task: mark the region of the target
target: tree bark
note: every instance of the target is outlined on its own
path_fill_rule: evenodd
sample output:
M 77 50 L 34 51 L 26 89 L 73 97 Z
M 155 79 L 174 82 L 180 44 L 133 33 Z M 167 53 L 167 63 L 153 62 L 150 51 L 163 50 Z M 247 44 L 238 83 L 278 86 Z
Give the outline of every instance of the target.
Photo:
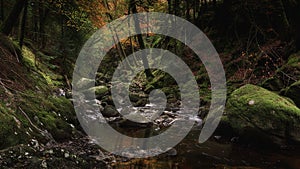
M 27 16 L 28 0 L 23 0 L 25 1 L 23 13 L 21 24 L 20 37 L 19 44 L 20 48 L 22 48 L 25 34 L 25 29 L 27 17 Z
M 40 33 L 39 37 L 41 42 L 40 45 L 42 46 L 40 46 L 42 50 L 46 45 L 45 30 L 45 24 L 49 11 L 50 11 L 49 8 L 45 8 L 44 6 L 40 5 L 39 10 L 39 35 Z
M 216 9 L 217 3 L 217 1 L 215 0 L 211 1 L 213 2 L 213 6 L 215 10 Z
M 145 73 L 147 78 L 152 78 L 153 76 L 153 74 L 152 74 L 150 69 L 146 69 L 147 68 L 149 68 L 149 64 L 147 58 L 143 57 L 142 58 L 143 63 L 144 69 L 145 67 Z M 141 50 L 145 49 L 145 46 L 144 41 L 141 34 L 138 34 L 137 37 L 139 45 L 140 45 Z M 130 5 L 129 3 L 132 12 L 133 14 L 138 13 L 136 6 L 136 4 L 135 0 L 130 0 Z M 137 17 L 134 18 L 135 30 L 138 33 L 140 33 L 141 32 L 140 23 Z
M 278 8 L 275 9 L 275 16 L 277 16 L 274 21 L 275 25 L 276 29 L 277 27 L 277 33 L 278 31 L 281 37 L 280 38 L 285 40 L 289 39 L 290 29 L 290 25 L 286 14 L 284 5 L 282 1 L 283 0 L 276 0 L 271 3 Z
M 1 21 L 4 21 L 4 0 L 0 0 L 0 4 L 1 6 L 0 11 L 1 9 L 0 14 L 0 15 L 1 19 L 0 17 Z
M 190 18 L 190 4 L 189 0 L 186 0 L 186 18 L 189 22 Z
M 168 13 L 171 14 L 172 14 L 172 0 L 168 0 Z
M 10 13 L 4 22 L 1 27 L 1 32 L 6 35 L 8 36 L 11 32 L 13 28 L 14 24 L 17 20 L 18 19 L 21 12 L 24 6 L 26 1 L 22 0 L 17 0 Z

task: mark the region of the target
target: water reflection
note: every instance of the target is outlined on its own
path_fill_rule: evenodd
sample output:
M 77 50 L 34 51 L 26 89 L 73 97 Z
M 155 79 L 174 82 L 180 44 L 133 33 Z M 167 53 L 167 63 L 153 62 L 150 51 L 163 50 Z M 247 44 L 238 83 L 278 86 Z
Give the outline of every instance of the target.
M 292 150 L 276 150 L 278 151 L 267 150 L 269 151 L 256 149 L 228 142 L 228 143 L 218 142 L 213 138 L 203 144 L 199 144 L 197 140 L 200 132 L 200 129 L 193 129 L 189 135 L 179 144 L 174 149 L 170 151 L 155 157 L 144 159 L 122 159 L 114 165 L 114 168 L 119 169 L 211 169 L 209 168 L 218 169 L 266 169 L 264 168 L 273 169 L 284 169 L 288 168 L 295 169 L 299 169 L 300 163 L 300 154 L 296 152 L 296 148 Z

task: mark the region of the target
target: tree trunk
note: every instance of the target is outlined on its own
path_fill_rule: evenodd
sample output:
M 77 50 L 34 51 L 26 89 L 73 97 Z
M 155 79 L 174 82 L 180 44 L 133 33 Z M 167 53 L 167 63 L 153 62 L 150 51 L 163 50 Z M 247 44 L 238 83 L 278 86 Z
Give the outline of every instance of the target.
M 13 28 L 14 24 L 17 20 L 18 19 L 21 12 L 25 4 L 25 1 L 23 0 L 17 0 L 11 11 L 9 15 L 4 22 L 1 27 L 1 32 L 6 35 L 9 35 L 11 32 Z
M 149 64 L 147 58 L 143 57 L 142 58 L 143 63 L 145 70 L 145 73 L 147 78 L 152 78 L 153 76 L 153 74 L 152 74 L 150 69 L 146 69 L 147 67 L 149 68 Z M 140 45 L 141 50 L 145 49 L 145 46 L 144 41 L 141 34 L 138 34 L 137 36 L 139 45 Z M 130 5 L 129 3 L 132 12 L 133 14 L 138 13 L 136 6 L 135 0 L 130 0 Z M 140 25 L 140 23 L 137 17 L 134 18 L 135 29 L 137 33 L 141 32 Z
M 215 10 L 216 9 L 217 3 L 217 1 L 215 0 L 211 1 L 213 2 L 213 6 Z
M 178 16 L 179 12 L 178 14 L 179 4 L 179 0 L 175 0 L 174 4 L 173 8 L 174 6 L 174 15 Z
M 32 34 L 33 38 L 32 38 L 36 43 L 38 40 L 38 2 L 37 0 L 33 0 L 31 3 L 32 9 L 32 17 L 31 21 L 32 19 L 33 31 L 33 36 Z
M 0 11 L 0 18 L 1 16 L 0 20 L 3 21 L 4 21 L 4 0 L 0 0 L 0 6 L 1 4 Z
M 25 34 L 25 29 L 27 16 L 28 0 L 23 0 L 25 1 L 23 13 L 21 24 L 20 35 L 19 45 L 21 49 L 22 48 Z
M 279 38 L 286 40 L 290 39 L 289 38 L 290 30 L 290 25 L 286 15 L 285 8 L 283 4 L 282 0 L 277 0 L 272 2 L 272 4 L 276 7 L 274 16 L 278 16 L 275 18 L 274 19 L 274 23 L 276 28 L 275 29 L 277 28 L 277 32 L 279 33 L 281 37 Z
M 190 18 L 190 4 L 189 0 L 186 0 L 186 18 L 189 22 Z
M 171 14 L 172 14 L 172 0 L 168 0 L 168 13 Z
M 43 49 L 46 45 L 45 30 L 45 24 L 47 17 L 48 14 L 50 10 L 48 9 L 50 8 L 40 7 L 43 5 L 40 5 L 39 10 L 39 35 L 40 33 L 39 37 L 41 42 L 40 45 L 42 46 L 39 46 Z

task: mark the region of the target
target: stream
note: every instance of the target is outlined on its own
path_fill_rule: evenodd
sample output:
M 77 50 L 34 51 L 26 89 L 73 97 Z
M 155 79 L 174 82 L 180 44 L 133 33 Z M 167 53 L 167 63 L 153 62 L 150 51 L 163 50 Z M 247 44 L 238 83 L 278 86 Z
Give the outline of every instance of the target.
M 197 143 L 200 131 L 197 129 L 193 129 L 185 139 L 179 144 L 168 152 L 159 156 L 145 159 L 134 159 L 124 162 L 118 162 L 115 164 L 116 168 L 121 169 L 141 168 L 166 169 L 175 169 L 180 168 L 184 169 L 215 168 L 242 168 L 253 169 L 257 168 L 276 169 L 288 169 L 286 168 L 296 169 L 300 169 L 300 153 L 295 150 L 265 150 L 247 147 L 245 146 L 230 142 L 226 143 L 220 142 L 213 138 L 202 144 Z
M 75 138 L 67 142 L 44 145 L 40 144 L 36 139 L 27 145 L 20 145 L 0 151 L 0 168 L 78 168 L 101 168 L 130 169 L 197 169 L 201 168 L 206 169 L 223 169 L 227 168 L 238 169 L 300 169 L 300 151 L 299 147 L 284 147 L 281 149 L 261 149 L 237 143 L 238 137 L 225 138 L 221 135 L 213 135 L 209 140 L 202 144 L 198 144 L 198 139 L 201 129 L 202 119 L 192 116 L 187 119 L 195 121 L 195 125 L 187 136 L 177 145 L 166 152 L 155 157 L 143 158 L 129 158 L 114 155 L 100 148 L 93 139 L 86 137 Z M 173 124 L 174 119 L 183 118 L 174 111 L 165 111 L 158 119 L 154 120 L 154 124 L 151 127 L 139 126 L 140 124 L 133 125 L 134 123 L 126 123 L 118 117 L 114 118 L 107 118 L 113 128 L 131 137 L 143 137 L 147 131 L 151 130 L 152 135 L 158 134 L 164 131 L 163 127 L 167 127 Z M 136 109 L 137 111 L 148 112 L 149 106 Z
M 247 145 L 239 144 L 237 143 L 239 138 L 237 137 L 226 138 L 220 135 L 214 135 L 206 142 L 202 144 L 197 143 L 201 129 L 202 120 L 196 116 L 197 117 L 189 116 L 189 120 L 195 121 L 195 125 L 188 135 L 176 146 L 167 152 L 157 156 L 144 159 L 132 159 L 120 158 L 113 166 L 118 169 L 176 169 L 181 168 L 179 169 L 220 168 L 242 168 L 253 169 L 257 168 L 276 169 L 300 169 L 300 156 L 299 147 L 284 147 L 281 149 L 276 149 L 259 148 Z M 164 123 L 166 127 L 172 125 L 172 120 L 167 118 L 174 117 L 172 119 L 185 118 L 178 115 L 178 111 L 174 112 L 170 111 L 168 112 L 164 112 L 158 119 L 154 121 L 157 124 L 153 126 L 152 125 L 151 133 L 159 133 L 159 128 L 156 126 Z M 115 126 L 115 129 L 132 137 L 143 137 L 143 136 L 147 129 L 139 128 L 131 128 L 121 129 Z M 142 112 L 145 113 L 149 107 L 144 107 Z M 179 116 L 171 116 L 174 114 Z M 169 122 L 170 125 L 166 124 Z

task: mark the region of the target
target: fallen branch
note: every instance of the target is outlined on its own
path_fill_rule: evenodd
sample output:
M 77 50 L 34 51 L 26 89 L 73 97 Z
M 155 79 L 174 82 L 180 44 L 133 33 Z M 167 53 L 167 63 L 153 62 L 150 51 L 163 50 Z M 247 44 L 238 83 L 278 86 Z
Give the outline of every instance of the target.
M 49 142 L 55 142 L 55 141 L 52 135 L 47 130 L 43 130 L 36 126 L 31 120 L 26 113 L 27 112 L 25 112 L 20 108 L 22 107 L 18 107 L 19 109 L 25 117 L 27 119 L 31 125 L 32 126 L 37 130 L 44 136 L 49 140 L 51 141 Z
M 3 83 L 2 82 L 0 78 L 0 83 L 1 85 L 4 89 L 6 93 L 10 93 Z

